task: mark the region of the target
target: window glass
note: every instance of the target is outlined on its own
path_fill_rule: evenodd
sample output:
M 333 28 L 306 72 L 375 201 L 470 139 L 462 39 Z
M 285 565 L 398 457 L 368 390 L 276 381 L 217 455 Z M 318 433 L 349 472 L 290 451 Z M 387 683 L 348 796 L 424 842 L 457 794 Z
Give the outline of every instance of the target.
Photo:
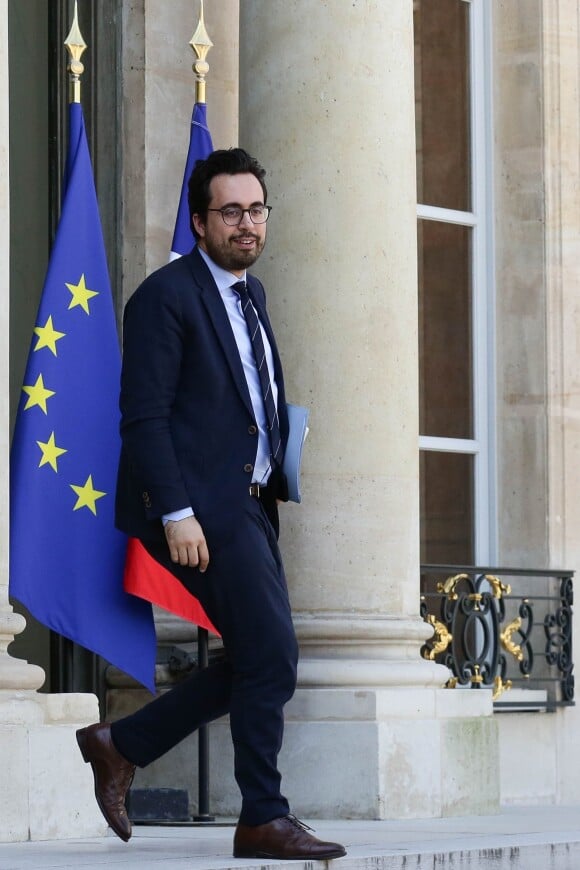
M 471 269 L 471 228 L 421 219 L 418 223 L 419 280 L 419 349 L 420 371 L 420 434 L 428 436 L 462 438 L 473 438 L 472 388 Z
M 414 0 L 417 173 L 418 202 L 428 205 L 464 211 L 471 210 L 469 159 L 470 145 L 469 42 L 469 4 L 460 0 Z
M 473 525 L 473 455 L 430 451 L 422 451 L 420 455 L 421 473 L 421 562 L 435 564 L 474 564 Z

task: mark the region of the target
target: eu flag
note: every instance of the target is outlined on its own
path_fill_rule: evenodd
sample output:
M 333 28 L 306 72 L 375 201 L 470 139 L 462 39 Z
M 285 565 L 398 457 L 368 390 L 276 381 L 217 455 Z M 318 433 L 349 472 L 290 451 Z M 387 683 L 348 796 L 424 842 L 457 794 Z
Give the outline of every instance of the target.
M 56 632 L 98 654 L 154 691 L 155 635 L 151 605 L 124 592 L 122 581 L 127 539 L 114 528 L 114 502 L 116 471 L 120 444 L 118 403 L 120 355 L 109 277 L 82 109 L 79 103 L 70 104 L 70 134 L 61 216 L 46 276 L 31 345 L 11 451 L 10 593 L 40 621 Z
M 192 622 L 203 628 L 218 634 L 198 600 L 187 591 L 171 572 L 155 561 L 138 539 L 131 538 L 128 546 L 124 580 L 126 590 L 174 614 Z M 195 103 L 193 111 L 190 133 L 190 139 L 180 196 L 170 256 L 170 261 L 190 252 L 196 243 L 191 227 L 191 217 L 188 204 L 188 182 L 197 160 L 206 159 L 213 150 L 212 140 L 207 124 L 205 103 Z

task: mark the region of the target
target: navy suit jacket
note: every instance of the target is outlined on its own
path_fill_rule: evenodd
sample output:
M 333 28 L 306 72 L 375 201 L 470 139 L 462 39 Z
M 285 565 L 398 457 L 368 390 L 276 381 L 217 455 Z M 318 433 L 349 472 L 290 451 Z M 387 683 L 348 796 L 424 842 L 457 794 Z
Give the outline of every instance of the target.
M 134 293 L 125 307 L 120 407 L 122 445 L 117 483 L 116 525 L 127 534 L 146 540 L 163 539 L 161 516 L 191 505 L 202 526 L 224 512 L 239 509 L 247 499 L 257 448 L 257 427 L 239 353 L 223 301 L 210 272 L 196 249 L 151 274 Z M 264 287 L 254 276 L 247 275 L 248 290 L 270 342 L 274 359 L 281 433 L 284 447 L 289 434 L 281 363 L 266 310 Z M 277 496 L 285 499 L 285 481 L 280 475 Z

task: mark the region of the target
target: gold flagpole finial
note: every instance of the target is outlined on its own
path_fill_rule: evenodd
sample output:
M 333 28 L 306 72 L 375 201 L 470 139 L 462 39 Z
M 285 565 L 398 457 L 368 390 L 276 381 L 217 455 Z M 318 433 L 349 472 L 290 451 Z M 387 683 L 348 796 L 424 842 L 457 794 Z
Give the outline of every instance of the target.
M 75 0 L 73 24 L 64 43 L 69 55 L 69 62 L 68 66 L 70 85 L 70 102 L 80 103 L 80 76 L 84 71 L 84 65 L 81 63 L 80 59 L 87 46 L 82 36 L 78 23 L 78 19 L 77 0 Z
M 209 66 L 206 60 L 206 56 L 213 44 L 207 32 L 204 21 L 204 17 L 203 0 L 201 0 L 200 16 L 197 28 L 189 43 L 195 53 L 197 58 L 192 67 L 196 77 L 196 103 L 205 103 L 205 77 L 209 70 Z

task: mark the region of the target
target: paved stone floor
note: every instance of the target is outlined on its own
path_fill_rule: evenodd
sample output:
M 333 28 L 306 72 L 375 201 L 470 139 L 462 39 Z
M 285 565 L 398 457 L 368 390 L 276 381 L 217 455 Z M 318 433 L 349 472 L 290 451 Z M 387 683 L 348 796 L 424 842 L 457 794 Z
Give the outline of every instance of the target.
M 98 839 L 0 844 L 0 870 L 95 870 L 106 867 L 140 870 L 244 870 L 289 867 L 306 870 L 330 867 L 337 870 L 498 870 L 580 870 L 580 807 L 529 807 L 504 809 L 498 816 L 426 820 L 384 821 L 316 821 L 311 823 L 320 838 L 343 841 L 348 851 L 347 857 L 331 862 L 293 862 L 237 860 L 231 857 L 233 827 L 228 825 L 205 827 L 136 827 L 131 843 L 125 844 L 112 835 Z

